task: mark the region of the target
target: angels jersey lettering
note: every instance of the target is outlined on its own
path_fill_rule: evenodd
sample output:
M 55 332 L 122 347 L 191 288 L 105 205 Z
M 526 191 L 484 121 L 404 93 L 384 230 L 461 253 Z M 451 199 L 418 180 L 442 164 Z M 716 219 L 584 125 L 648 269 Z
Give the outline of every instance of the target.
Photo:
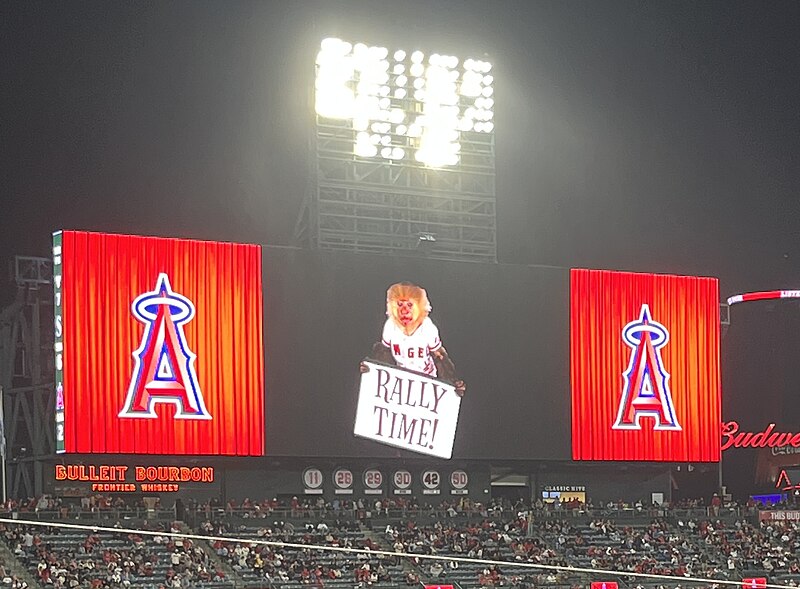
M 434 323 L 429 318 L 425 318 L 418 328 L 410 335 L 404 334 L 392 319 L 387 320 L 383 330 L 382 341 L 385 346 L 389 348 L 398 366 L 434 377 L 438 375 L 431 353 L 441 347 L 441 343 L 438 330 Z

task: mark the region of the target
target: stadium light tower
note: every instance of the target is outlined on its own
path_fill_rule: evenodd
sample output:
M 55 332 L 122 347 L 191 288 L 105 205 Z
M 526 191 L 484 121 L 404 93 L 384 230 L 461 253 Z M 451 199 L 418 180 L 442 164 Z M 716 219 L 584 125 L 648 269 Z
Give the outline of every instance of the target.
M 314 104 L 316 117 L 313 136 L 314 186 L 308 191 L 294 236 L 306 246 L 376 253 L 400 253 L 417 249 L 420 234 L 436 234 L 430 257 L 487 261 L 496 261 L 496 209 L 494 138 L 494 108 L 492 64 L 480 59 L 460 60 L 456 56 L 371 46 L 330 37 L 322 41 L 316 58 Z

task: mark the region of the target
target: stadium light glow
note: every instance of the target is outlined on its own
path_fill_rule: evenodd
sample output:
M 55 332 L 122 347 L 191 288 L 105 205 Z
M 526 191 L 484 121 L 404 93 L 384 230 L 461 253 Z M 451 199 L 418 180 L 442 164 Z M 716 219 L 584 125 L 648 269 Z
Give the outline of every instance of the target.
M 457 56 L 434 53 L 426 56 L 422 51 L 390 50 L 385 47 L 349 42 L 336 38 L 327 38 L 321 42 L 316 61 L 315 106 L 317 115 L 323 119 L 350 121 L 353 134 L 353 154 L 363 158 L 379 157 L 394 161 L 408 157 L 429 167 L 445 167 L 459 164 L 462 139 L 494 132 L 494 109 L 492 65 L 484 60 L 468 58 L 461 62 Z
M 395 124 L 399 124 L 404 120 L 406 116 L 402 109 L 397 108 L 393 108 L 390 113 L 390 121 Z

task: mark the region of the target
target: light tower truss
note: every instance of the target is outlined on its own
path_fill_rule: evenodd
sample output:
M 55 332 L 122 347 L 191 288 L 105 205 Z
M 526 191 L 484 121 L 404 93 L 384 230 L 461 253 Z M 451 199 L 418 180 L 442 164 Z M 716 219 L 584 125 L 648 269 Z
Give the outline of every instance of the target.
M 13 273 L 17 289 L 14 302 L 0 312 L 0 386 L 2 394 L 5 440 L 6 482 L 9 497 L 24 498 L 41 495 L 44 490 L 44 470 L 48 459 L 53 457 L 55 448 L 53 423 L 55 395 L 53 386 L 54 354 L 52 260 L 44 258 L 16 256 L 13 265 Z

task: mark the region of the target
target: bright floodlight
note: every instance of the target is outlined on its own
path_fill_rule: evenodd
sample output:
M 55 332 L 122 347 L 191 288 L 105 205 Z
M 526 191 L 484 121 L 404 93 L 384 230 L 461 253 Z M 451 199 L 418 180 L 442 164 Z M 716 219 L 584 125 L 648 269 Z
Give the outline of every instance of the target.
M 406 157 L 430 167 L 453 166 L 459 164 L 462 141 L 493 133 L 494 107 L 492 65 L 487 61 L 471 58 L 461 61 L 455 56 L 433 53 L 426 56 L 422 51 L 353 44 L 338 38 L 328 38 L 321 42 L 316 61 L 315 108 L 320 118 L 344 121 L 353 132 L 353 155 L 362 158 L 379 158 L 396 161 Z
M 416 77 L 423 76 L 425 68 L 423 64 L 419 63 L 415 63 L 410 67 L 409 71 L 412 76 Z

